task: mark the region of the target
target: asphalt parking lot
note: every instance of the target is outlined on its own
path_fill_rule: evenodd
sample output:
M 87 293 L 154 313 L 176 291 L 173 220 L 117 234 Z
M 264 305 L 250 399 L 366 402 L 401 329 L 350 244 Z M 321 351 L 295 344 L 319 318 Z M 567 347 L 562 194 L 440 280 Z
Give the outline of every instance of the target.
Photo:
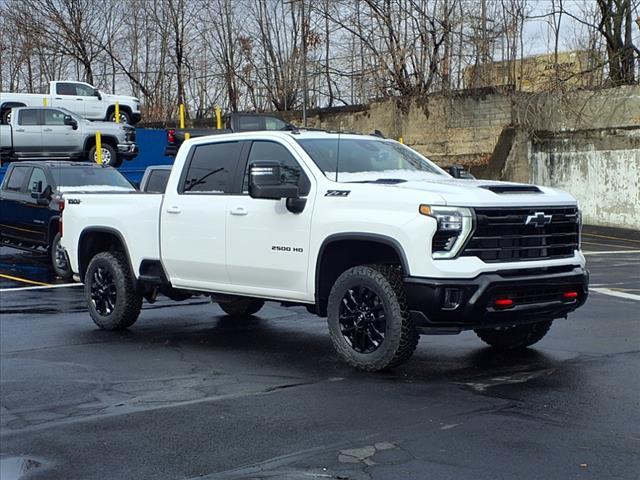
M 549 335 L 527 352 L 509 355 L 493 352 L 470 332 L 456 336 L 422 337 L 413 359 L 395 371 L 378 375 L 357 372 L 339 362 L 329 342 L 325 320 L 307 314 L 304 308 L 285 308 L 271 302 L 256 316 L 234 321 L 201 296 L 182 304 L 164 301 L 146 305 L 137 323 L 125 333 L 98 331 L 85 311 L 81 286 L 56 283 L 43 259 L 6 248 L 0 249 L 0 447 L 2 480 L 17 479 L 21 470 L 28 479 L 295 479 L 318 478 L 353 479 L 638 479 L 640 465 L 640 233 L 587 228 L 583 242 L 591 275 L 591 293 L 586 305 L 566 319 L 556 321 Z

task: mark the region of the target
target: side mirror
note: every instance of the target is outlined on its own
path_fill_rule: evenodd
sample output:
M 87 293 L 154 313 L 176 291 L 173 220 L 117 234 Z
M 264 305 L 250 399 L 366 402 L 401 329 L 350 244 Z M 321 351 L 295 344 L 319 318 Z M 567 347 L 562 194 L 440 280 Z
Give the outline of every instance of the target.
M 295 198 L 299 198 L 299 193 L 298 186 L 284 183 L 281 178 L 280 163 L 273 161 L 258 161 L 252 163 L 249 168 L 249 193 L 252 198 L 261 199 L 274 199 L 278 200 L 284 198 L 290 199 Z
M 102 100 L 102 96 L 99 90 L 98 89 L 94 89 L 94 96 L 98 98 L 98 100 Z
M 42 192 L 42 182 L 39 180 L 36 191 L 31 192 L 31 198 L 35 199 L 38 205 L 48 205 L 50 202 L 52 193 L 52 189 L 49 184 Z
M 460 179 L 475 179 L 475 177 L 470 173 L 465 170 L 463 166 L 459 165 L 453 165 L 448 168 L 448 172 L 452 177 Z
M 72 127 L 73 130 L 76 130 L 78 128 L 78 124 L 76 120 L 71 116 L 69 115 L 65 115 L 64 118 L 64 124 Z

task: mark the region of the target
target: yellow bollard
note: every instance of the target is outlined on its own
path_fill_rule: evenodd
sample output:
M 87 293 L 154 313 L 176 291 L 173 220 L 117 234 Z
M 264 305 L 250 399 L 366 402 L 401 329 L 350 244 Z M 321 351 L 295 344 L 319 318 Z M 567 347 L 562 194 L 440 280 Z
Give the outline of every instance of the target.
M 180 104 L 179 109 L 179 115 L 180 129 L 184 129 L 185 127 L 185 115 L 184 104 Z
M 218 130 L 222 129 L 222 121 L 221 108 L 220 106 L 216 106 L 215 109 L 216 123 L 216 127 Z
M 96 156 L 95 160 L 98 164 L 102 165 L 102 156 L 101 139 L 101 135 L 100 131 L 96 131 Z
M 119 102 L 116 102 L 115 105 L 115 121 L 118 125 L 120 122 L 120 113 Z
M 43 97 L 43 106 L 46 107 L 47 107 L 47 98 L 45 97 Z
M 404 142 L 403 137 L 399 137 L 399 143 L 404 144 Z
M 187 132 L 185 134 L 185 140 L 189 140 L 190 138 L 190 134 L 191 133 Z

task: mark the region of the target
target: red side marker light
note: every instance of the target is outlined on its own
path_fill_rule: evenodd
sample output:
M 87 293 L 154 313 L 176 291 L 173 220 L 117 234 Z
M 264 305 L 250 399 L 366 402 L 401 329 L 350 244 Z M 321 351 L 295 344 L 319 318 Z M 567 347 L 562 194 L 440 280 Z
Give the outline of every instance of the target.
M 578 298 L 578 292 L 574 291 L 568 291 L 563 293 L 563 298 L 568 299 L 574 299 Z
M 494 303 L 495 306 L 499 308 L 505 308 L 510 307 L 514 304 L 513 300 L 509 299 L 496 299 Z

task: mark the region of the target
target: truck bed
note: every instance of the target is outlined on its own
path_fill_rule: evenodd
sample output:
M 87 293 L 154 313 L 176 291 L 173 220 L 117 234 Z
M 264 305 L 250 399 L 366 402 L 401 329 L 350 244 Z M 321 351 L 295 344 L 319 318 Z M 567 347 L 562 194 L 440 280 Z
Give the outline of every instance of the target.
M 132 265 L 139 266 L 142 259 L 159 259 L 159 215 L 164 195 L 138 192 L 112 192 L 108 193 L 65 193 L 65 208 L 63 214 L 63 236 L 60 244 L 70 252 L 75 252 L 82 234 L 87 232 L 88 226 L 92 230 L 117 231 L 126 237 L 128 251 Z M 78 272 L 78 259 L 70 254 L 70 261 L 74 271 Z

